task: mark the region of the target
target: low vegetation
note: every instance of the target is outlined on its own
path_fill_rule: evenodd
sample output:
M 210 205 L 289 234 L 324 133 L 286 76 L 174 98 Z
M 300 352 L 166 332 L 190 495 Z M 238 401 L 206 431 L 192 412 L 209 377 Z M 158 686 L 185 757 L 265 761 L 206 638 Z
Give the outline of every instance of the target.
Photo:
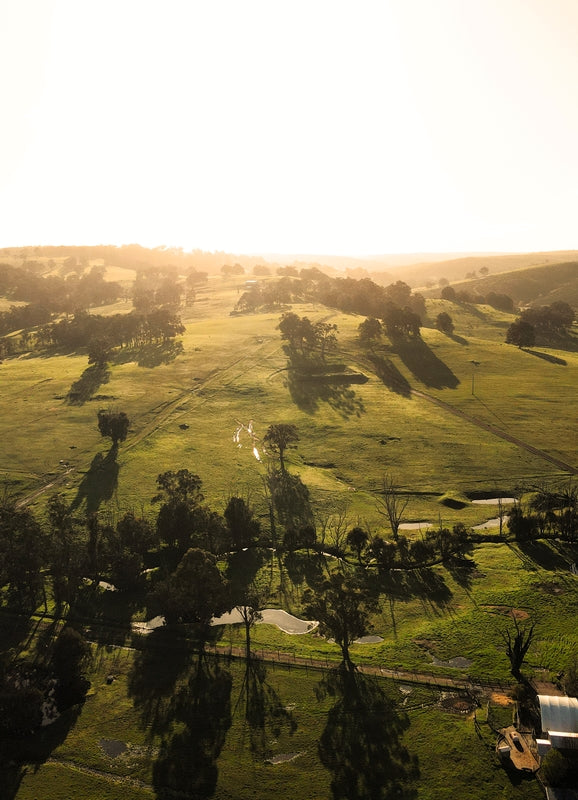
M 291 787 L 293 796 L 442 798 L 450 787 L 469 796 L 539 797 L 535 781 L 512 782 L 496 762 L 492 729 L 481 710 L 499 686 L 503 696 L 533 676 L 571 686 L 577 601 L 578 509 L 571 425 L 578 363 L 573 320 L 561 302 L 519 316 L 539 332 L 535 343 L 508 347 L 504 339 L 516 316 L 497 290 L 482 304 L 451 296 L 427 301 L 401 280 L 382 287 L 368 279 L 332 278 L 313 267 L 260 271 L 258 283 L 245 286 L 243 265 L 234 262 L 209 279 L 194 268 L 140 267 L 108 297 L 87 294 L 82 308 L 69 311 L 49 304 L 46 320 L 15 310 L 5 315 L 2 412 L 4 495 L 0 504 L 1 678 L 4 735 L 0 756 L 10 775 L 10 797 L 44 796 L 113 796 L 114 779 L 124 778 L 127 797 L 151 797 L 186 791 L 192 796 L 273 796 Z M 39 252 L 39 267 L 29 268 L 31 292 L 56 273 L 73 285 L 106 282 L 107 271 L 53 254 L 53 265 Z M 270 606 L 321 623 L 307 634 L 291 635 L 259 621 Z M 3 273 L 6 294 L 26 302 L 19 265 Z M 449 716 L 437 683 L 454 679 L 455 707 L 466 707 L 465 716 Z M 38 713 L 50 695 L 59 719 L 41 730 Z M 210 625 L 213 618 L 236 608 L 239 625 Z M 167 624 L 143 636 L 143 623 L 160 615 Z M 377 676 L 381 671 L 403 671 L 401 687 Z M 463 777 L 448 777 L 459 755 Z M 190 759 L 186 770 L 175 770 L 185 751 Z

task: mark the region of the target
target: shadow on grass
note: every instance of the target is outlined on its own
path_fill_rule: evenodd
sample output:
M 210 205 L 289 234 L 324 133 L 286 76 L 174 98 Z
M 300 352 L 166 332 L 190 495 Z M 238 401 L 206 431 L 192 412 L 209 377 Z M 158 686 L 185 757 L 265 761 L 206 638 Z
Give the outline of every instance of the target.
M 42 621 L 38 619 L 35 623 L 30 616 L 34 609 L 25 610 L 20 606 L 6 606 L 0 609 L 0 672 L 12 658 L 23 650 L 27 650 L 35 636 L 37 636 Z
M 396 603 L 400 601 L 404 603 L 411 598 L 419 600 L 426 611 L 440 617 L 446 611 L 453 596 L 452 592 L 441 574 L 432 568 L 424 567 L 419 569 L 407 570 L 394 569 L 381 571 L 370 579 L 370 585 L 374 594 L 383 594 L 387 597 L 394 635 L 396 635 L 397 627 L 395 612 Z
M 96 642 L 101 646 L 115 645 L 122 646 L 130 642 L 132 634 L 132 619 L 135 613 L 139 611 L 144 607 L 146 600 L 144 593 L 112 591 L 104 589 L 97 584 L 93 583 L 81 587 L 70 607 L 68 617 L 72 621 L 77 620 L 80 626 L 90 620 L 88 627 L 90 639 Z
M 452 556 L 443 564 L 457 584 L 467 591 L 471 589 L 473 577 L 476 571 L 476 563 L 473 559 L 456 556 Z
M 451 591 L 440 572 L 430 567 L 422 567 L 420 568 L 403 570 L 399 569 L 385 571 L 375 576 L 378 591 L 383 592 L 396 599 L 406 600 L 410 597 L 427 601 L 432 607 L 445 608 L 450 601 L 453 595 Z
M 316 380 L 289 367 L 287 385 L 293 402 L 303 411 L 312 414 L 318 410 L 321 403 L 326 403 L 345 419 L 355 416 L 359 418 L 365 411 L 363 402 L 348 385 L 349 378 L 343 376 L 344 383 Z
M 256 757 L 263 759 L 271 755 L 270 743 L 278 739 L 285 728 L 291 736 L 297 728 L 297 724 L 291 711 L 287 709 L 275 689 L 267 681 L 267 672 L 265 664 L 256 658 L 251 658 L 246 663 L 246 668 L 241 689 L 235 711 L 242 705 L 245 723 L 243 734 L 248 733 L 250 751 Z
M 551 571 L 568 571 L 568 561 L 561 554 L 551 547 L 547 541 L 543 540 L 537 540 L 527 541 L 517 540 L 516 545 L 523 554 L 533 562 L 542 568 Z
M 386 358 L 373 354 L 368 356 L 373 365 L 377 376 L 387 388 L 405 397 L 411 396 L 411 386 L 407 380 L 389 358 Z
M 539 358 L 554 364 L 565 366 L 567 366 L 567 361 L 554 355 L 537 351 L 532 350 L 525 348 L 520 348 L 525 352 Z
M 108 383 L 110 379 L 110 371 L 106 364 L 93 364 L 86 369 L 78 380 L 72 384 L 67 396 L 67 402 L 72 405 L 82 405 L 93 397 L 102 384 Z
M 222 749 L 232 721 L 231 710 L 231 698 L 232 678 L 230 672 L 224 668 L 218 658 L 208 656 L 201 650 L 191 668 L 186 681 L 182 683 L 172 696 L 169 707 L 168 720 L 170 726 L 162 740 L 158 757 L 153 767 L 152 781 L 157 797 L 163 799 L 178 796 L 200 799 L 212 797 L 216 788 L 218 777 L 217 761 Z
M 469 345 L 469 341 L 463 337 L 454 333 L 450 334 L 447 334 L 448 338 L 449 338 L 453 341 L 463 346 Z
M 161 365 L 170 363 L 183 353 L 183 347 L 182 342 L 171 340 L 166 342 L 157 342 L 146 344 L 136 347 L 128 347 L 115 351 L 111 361 L 116 364 L 123 364 L 131 362 L 136 362 L 138 366 L 148 368 L 153 368 Z
M 135 654 L 131 671 L 128 677 L 128 694 L 141 718 L 142 725 L 146 728 L 151 738 L 166 733 L 172 723 L 172 704 L 177 685 L 190 668 L 191 656 L 190 650 L 183 645 L 183 641 L 169 628 L 163 626 L 153 630 L 148 634 L 140 649 Z
M 328 713 L 326 725 L 318 745 L 319 756 L 323 765 L 331 774 L 331 789 L 333 800 L 412 800 L 417 797 L 416 783 L 420 775 L 417 757 L 410 754 L 403 742 L 403 737 L 410 724 L 407 716 L 399 714 L 376 678 L 348 670 L 339 669 L 329 672 L 319 685 L 317 692 L 319 700 L 329 696 L 336 700 Z
M 421 337 L 407 339 L 399 337 L 394 340 L 395 349 L 402 361 L 415 377 L 428 387 L 440 389 L 445 388 L 456 388 L 459 384 L 459 379 L 443 361 L 437 357 Z
M 23 737 L 13 736 L 0 738 L 0 797 L 4 800 L 14 800 L 17 796 L 22 779 L 30 769 L 37 771 L 40 767 L 51 755 L 53 751 L 65 741 L 70 731 L 74 727 L 82 709 L 82 705 L 76 705 L 63 712 L 59 718 L 50 725 L 40 728 L 34 733 Z
M 363 402 L 349 386 L 356 383 L 366 383 L 367 377 L 363 374 L 349 372 L 345 364 L 330 364 L 313 354 L 301 353 L 286 344 L 283 349 L 288 358 L 287 365 L 288 380 L 287 384 L 292 400 L 302 410 L 311 414 L 317 411 L 321 403 L 326 403 L 345 419 L 353 416 L 360 417 L 365 411 Z
M 96 513 L 103 502 L 110 501 L 115 494 L 118 483 L 119 466 L 117 462 L 118 445 L 113 445 L 107 454 L 98 453 L 94 458 L 89 468 L 78 487 L 77 494 L 70 507 L 73 512 L 84 503 L 86 504 L 86 514 Z

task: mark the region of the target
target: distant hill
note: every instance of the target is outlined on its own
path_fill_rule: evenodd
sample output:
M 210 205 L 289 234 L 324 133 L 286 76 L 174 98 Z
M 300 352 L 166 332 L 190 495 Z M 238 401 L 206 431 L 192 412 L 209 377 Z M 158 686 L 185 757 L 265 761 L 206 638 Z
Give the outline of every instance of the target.
M 463 287 L 470 291 L 484 295 L 492 291 L 509 295 L 517 305 L 548 305 L 553 302 L 563 300 L 578 309 L 578 258 L 573 261 L 517 270 L 468 281 Z
M 501 255 L 496 253 L 401 253 L 355 256 L 342 256 L 327 254 L 295 254 L 259 253 L 258 256 L 277 263 L 292 264 L 297 266 L 314 264 L 318 266 L 324 266 L 340 271 L 365 270 L 372 272 L 398 271 L 410 267 L 449 261 L 467 257 L 479 258 L 494 257 Z
M 517 306 L 532 305 L 548 305 L 556 301 L 564 301 L 578 309 L 578 259 L 570 262 L 549 264 L 540 266 L 514 270 L 463 281 L 455 282 L 451 284 L 457 291 L 463 290 L 473 295 L 487 295 L 491 292 L 509 295 Z M 427 297 L 438 297 L 441 290 L 437 287 L 422 292 Z
M 558 264 L 578 261 L 578 250 L 529 253 L 476 255 L 443 261 L 414 264 L 399 271 L 399 276 L 410 285 L 415 288 L 425 286 L 429 283 L 438 283 L 439 279 L 444 278 L 452 282 L 464 280 L 469 273 L 479 273 L 480 269 L 487 268 L 490 275 L 537 266 Z

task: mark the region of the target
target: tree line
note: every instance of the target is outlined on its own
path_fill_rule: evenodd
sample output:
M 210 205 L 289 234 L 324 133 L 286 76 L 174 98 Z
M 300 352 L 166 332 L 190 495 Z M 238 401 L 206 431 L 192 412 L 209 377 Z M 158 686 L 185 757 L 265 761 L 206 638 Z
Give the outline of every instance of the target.
M 16 267 L 9 264 L 0 264 L 0 295 L 16 300 L 25 301 L 36 307 L 41 307 L 52 313 L 71 313 L 76 310 L 101 305 L 106 305 L 116 301 L 124 293 L 121 286 L 118 282 L 104 280 L 105 268 L 101 266 L 93 266 L 86 274 L 70 273 L 65 276 L 57 275 L 42 276 L 29 267 Z M 3 315 L 0 318 L 0 324 L 5 326 L 11 320 Z
M 409 285 L 400 280 L 384 287 L 367 278 L 357 280 L 350 277 L 342 278 L 331 278 L 315 267 L 301 269 L 297 275 L 292 275 L 298 271 L 294 268 L 278 279 L 257 283 L 241 295 L 236 307 L 238 311 L 255 311 L 262 308 L 268 308 L 295 302 L 318 302 L 326 306 L 347 313 L 354 313 L 380 318 L 396 309 L 407 310 L 421 319 L 426 315 L 425 299 L 418 293 L 413 293 Z

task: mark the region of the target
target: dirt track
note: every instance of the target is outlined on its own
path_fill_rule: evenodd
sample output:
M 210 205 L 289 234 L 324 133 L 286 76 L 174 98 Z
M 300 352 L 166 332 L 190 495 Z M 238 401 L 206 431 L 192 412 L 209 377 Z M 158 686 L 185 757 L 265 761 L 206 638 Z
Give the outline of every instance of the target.
M 433 404 L 476 426 L 485 430 L 495 436 L 512 443 L 522 449 L 548 461 L 566 472 L 573 474 L 578 474 L 578 468 L 570 465 L 552 456 L 546 451 L 539 449 L 495 426 L 469 415 L 452 405 L 419 390 L 411 389 L 411 394 L 424 399 Z

